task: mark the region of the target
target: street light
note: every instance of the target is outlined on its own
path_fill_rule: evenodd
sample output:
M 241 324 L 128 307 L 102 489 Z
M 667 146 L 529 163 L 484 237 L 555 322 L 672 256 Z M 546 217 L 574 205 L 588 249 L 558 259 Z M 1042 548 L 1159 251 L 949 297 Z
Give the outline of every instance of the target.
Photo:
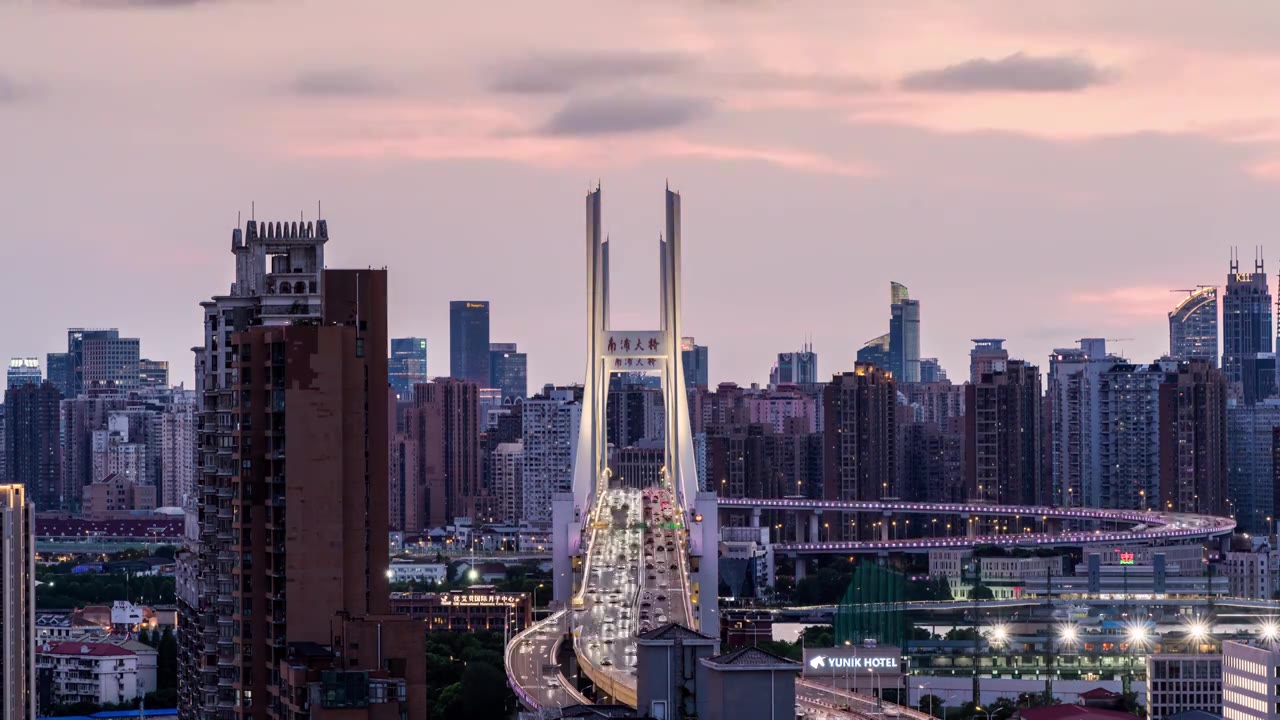
M 1274 619 L 1269 618 L 1264 620 L 1259 629 L 1260 634 L 1263 639 L 1272 642 L 1280 638 L 1280 627 Z

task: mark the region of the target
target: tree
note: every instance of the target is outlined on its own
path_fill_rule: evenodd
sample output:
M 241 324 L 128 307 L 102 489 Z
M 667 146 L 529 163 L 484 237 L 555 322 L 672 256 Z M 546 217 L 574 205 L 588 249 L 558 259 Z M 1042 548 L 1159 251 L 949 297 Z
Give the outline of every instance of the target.
M 989 587 L 979 584 L 974 587 L 970 593 L 970 599 L 975 601 L 988 600 L 994 600 L 995 598 L 993 591 Z
M 508 716 L 509 710 L 505 701 L 507 694 L 506 673 L 492 665 L 480 662 L 471 662 L 466 665 L 461 684 L 463 693 L 462 706 L 462 714 L 453 717 L 500 720 Z
M 149 632 L 145 627 L 139 632 L 138 641 L 141 643 L 154 647 L 154 645 L 152 645 L 151 636 Z
M 977 639 L 978 633 L 974 628 L 964 628 L 952 627 L 944 636 L 945 640 L 950 641 L 973 641 Z
M 157 690 L 177 689 L 177 665 L 178 645 L 171 628 L 166 626 L 156 645 L 158 651 L 157 658 Z
M 921 695 L 918 705 L 919 711 L 931 714 L 936 717 L 941 717 L 944 710 L 944 699 L 933 694 Z

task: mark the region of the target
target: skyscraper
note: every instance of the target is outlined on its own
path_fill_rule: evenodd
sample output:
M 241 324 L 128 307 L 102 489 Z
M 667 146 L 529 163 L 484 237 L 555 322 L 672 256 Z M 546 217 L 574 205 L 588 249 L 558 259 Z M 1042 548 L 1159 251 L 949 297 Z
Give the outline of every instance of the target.
M 1223 348 L 1222 367 L 1228 383 L 1235 388 L 1231 391 L 1238 396 L 1242 394 L 1238 389 L 1247 382 L 1243 372 L 1244 359 L 1258 354 L 1273 352 L 1274 330 L 1272 322 L 1272 297 L 1261 257 L 1255 261 L 1255 272 L 1240 274 L 1238 260 L 1233 255 L 1223 300 Z
M 920 383 L 932 383 L 948 379 L 946 371 L 940 365 L 938 358 L 922 358 L 920 362 L 921 374 Z
M 1229 514 L 1227 491 L 1227 405 L 1225 377 L 1216 367 L 1216 358 L 1181 362 L 1160 388 L 1160 493 L 1158 510 L 1221 515 Z
M 708 347 L 696 344 L 694 337 L 682 337 L 681 342 L 681 355 L 686 383 L 690 388 L 707 388 L 709 383 L 709 366 Z
M 1145 365 L 1116 362 L 1098 376 L 1097 395 L 1099 430 L 1098 482 L 1099 496 L 1097 507 L 1121 509 L 1148 509 L 1159 506 L 1161 437 L 1160 392 L 1170 373 L 1176 373 L 1176 363 L 1164 361 Z
M 799 352 L 781 353 L 777 354 L 777 360 L 770 373 L 769 385 L 775 388 L 781 384 L 812 384 L 818 382 L 817 365 L 817 355 L 813 350 L 811 344 L 806 343 Z
M 1038 367 L 1019 360 L 1011 360 L 1002 369 L 984 373 L 977 382 L 966 386 L 965 445 L 967 499 L 1001 504 L 1028 505 L 1045 504 L 1048 499 L 1048 488 L 1041 478 L 1040 421 L 1041 381 Z
M 55 385 L 65 398 L 74 397 L 74 371 L 70 353 L 46 353 L 45 371 L 47 380 Z
M 84 344 L 86 340 L 105 339 L 119 339 L 119 333 L 118 329 L 100 329 L 70 328 L 68 332 L 68 353 L 70 368 L 70 391 L 65 397 L 73 397 L 85 391 L 85 385 L 83 373 L 84 367 Z
M 81 364 L 79 370 L 81 383 L 80 391 L 109 390 L 124 392 L 140 388 L 141 371 L 140 342 L 137 338 L 103 337 L 85 337 L 81 344 Z
M 33 384 L 39 385 L 42 381 L 42 377 L 38 359 L 34 357 L 30 358 L 12 358 L 9 363 L 7 377 L 7 388 L 12 389 L 22 385 Z
M 1275 440 L 1274 431 L 1280 424 L 1280 399 L 1268 398 L 1249 405 L 1235 398 L 1228 401 L 1227 420 L 1228 503 L 1231 515 L 1235 517 L 1241 531 L 1262 535 L 1273 533 L 1275 520 L 1280 516 L 1280 493 L 1277 493 Z
M 490 301 L 450 301 L 450 377 L 473 383 L 479 387 L 488 387 L 490 380 Z
M 405 410 L 405 437 L 412 447 L 405 455 L 415 458 L 415 466 L 405 472 L 424 494 L 424 518 L 430 528 L 452 524 L 456 518 L 476 518 L 482 503 L 479 385 L 455 378 L 438 378 L 429 383 L 415 386 L 413 404 Z
M 143 388 L 169 388 L 169 372 L 168 361 L 154 360 L 143 358 L 139 360 L 139 368 L 138 387 Z
M 556 388 L 548 385 L 540 394 L 525 401 L 522 406 L 522 439 L 523 451 L 521 480 L 522 486 L 521 500 L 523 507 L 522 518 L 531 522 L 551 522 L 551 499 L 555 494 L 571 491 L 572 470 L 577 451 L 582 411 L 582 388 Z
M 853 371 L 835 375 L 824 390 L 824 420 L 823 476 L 824 498 L 830 500 L 872 501 L 897 495 L 897 381 L 890 373 L 875 367 L 858 363 Z M 839 521 L 840 534 L 849 532 L 856 515 L 848 515 Z
M 899 383 L 920 383 L 920 310 L 919 301 L 909 299 L 907 287 L 893 281 L 891 285 L 891 306 L 889 352 L 889 368 Z
M 508 404 L 524 400 L 527 396 L 527 354 L 518 351 L 516 343 L 490 343 L 490 374 L 488 387 L 499 389 L 502 402 Z
M 0 720 L 32 720 L 36 719 L 35 612 L 34 512 L 22 485 L 0 485 L 0 610 Z
M 984 374 L 1003 371 L 1009 358 L 1008 351 L 1003 347 L 1004 339 L 998 338 L 978 338 L 970 340 L 975 344 L 970 353 L 970 383 L 976 384 Z
M 1201 286 L 1188 294 L 1169 314 L 1169 356 L 1176 360 L 1183 361 L 1196 359 L 1207 360 L 1216 366 L 1218 361 L 1218 318 L 1217 287 Z
M 884 334 L 866 342 L 856 353 L 856 359 L 857 363 L 872 364 L 879 368 L 887 370 L 890 365 L 890 334 Z
M 62 396 L 54 386 L 46 382 L 38 385 L 23 385 L 6 391 L 4 406 L 6 415 L 5 428 L 6 459 L 10 482 L 25 486 L 27 500 L 43 508 L 53 510 L 62 508 L 61 486 L 59 405 Z
M 412 400 L 412 388 L 414 384 L 428 382 L 427 352 L 428 348 L 427 339 L 418 337 L 393 338 L 390 345 L 389 374 L 389 381 L 398 401 L 404 403 Z

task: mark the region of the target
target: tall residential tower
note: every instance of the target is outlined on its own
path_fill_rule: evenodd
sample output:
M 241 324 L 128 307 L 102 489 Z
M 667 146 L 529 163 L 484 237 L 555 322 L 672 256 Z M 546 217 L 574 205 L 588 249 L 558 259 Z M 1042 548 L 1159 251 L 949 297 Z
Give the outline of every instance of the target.
M 1169 314 L 1169 356 L 1180 361 L 1195 360 L 1207 360 L 1216 366 L 1218 359 L 1218 313 L 1217 288 L 1212 286 L 1201 286 L 1188 294 Z

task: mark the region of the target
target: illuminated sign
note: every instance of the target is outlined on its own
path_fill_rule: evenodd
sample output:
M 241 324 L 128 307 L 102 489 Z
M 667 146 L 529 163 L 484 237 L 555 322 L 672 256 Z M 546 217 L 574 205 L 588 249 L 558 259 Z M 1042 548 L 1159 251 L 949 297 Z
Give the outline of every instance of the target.
M 665 357 L 665 346 L 662 333 L 658 331 L 612 331 L 607 334 L 605 341 L 605 355 L 612 360 L 610 364 L 614 370 L 638 369 L 660 369 L 659 360 Z
M 1120 555 L 1119 564 L 1124 565 L 1135 565 L 1135 554 L 1132 552 L 1122 552 Z
M 897 648 L 887 647 L 870 648 L 845 646 L 833 648 L 806 649 L 804 655 L 804 675 L 842 675 L 856 671 L 894 674 L 900 673 L 900 653 Z
M 486 309 L 487 305 L 483 303 L 475 303 L 467 302 L 465 305 L 466 308 L 473 309 Z
M 520 604 L 522 598 L 502 595 L 484 594 L 448 594 L 439 596 L 440 604 L 446 606 L 516 606 Z

